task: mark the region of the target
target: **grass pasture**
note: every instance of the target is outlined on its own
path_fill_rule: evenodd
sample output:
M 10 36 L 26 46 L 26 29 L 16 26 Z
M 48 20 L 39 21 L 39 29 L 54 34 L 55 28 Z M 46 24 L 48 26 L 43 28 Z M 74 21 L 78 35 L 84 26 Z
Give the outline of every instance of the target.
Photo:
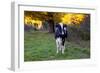
M 89 41 L 81 41 L 78 43 L 70 41 L 67 41 L 66 39 L 66 44 L 65 42 L 66 46 L 65 52 L 64 54 L 58 53 L 60 54 L 56 54 L 56 45 L 54 35 L 53 33 L 49 33 L 40 31 L 25 31 L 24 34 L 24 61 L 38 61 L 53 60 L 61 60 L 76 59 L 83 59 L 90 58 L 90 54 Z

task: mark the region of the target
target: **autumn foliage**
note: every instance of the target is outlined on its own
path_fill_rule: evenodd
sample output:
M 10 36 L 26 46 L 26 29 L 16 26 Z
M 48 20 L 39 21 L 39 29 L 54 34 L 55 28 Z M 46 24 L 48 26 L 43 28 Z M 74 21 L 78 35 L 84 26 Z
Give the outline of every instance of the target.
M 76 38 L 78 37 L 80 38 L 89 40 L 90 38 L 90 14 L 82 13 L 73 13 L 69 12 L 71 13 L 63 12 L 48 12 L 32 11 L 24 11 L 24 20 L 25 30 L 38 30 L 42 31 L 41 30 L 43 31 L 54 32 L 54 28 L 55 24 L 59 23 L 60 22 L 61 22 L 67 25 L 68 27 L 68 32 L 71 39 L 76 36 Z

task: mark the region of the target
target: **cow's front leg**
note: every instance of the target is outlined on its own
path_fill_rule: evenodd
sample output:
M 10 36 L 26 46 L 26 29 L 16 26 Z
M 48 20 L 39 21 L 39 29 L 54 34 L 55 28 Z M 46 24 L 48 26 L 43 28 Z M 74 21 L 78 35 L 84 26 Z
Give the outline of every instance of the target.
M 64 54 L 65 46 L 66 45 L 62 45 L 62 54 Z
M 58 55 L 59 51 L 59 47 L 58 46 L 56 52 Z
M 59 41 L 60 40 L 56 39 L 56 44 L 57 48 L 56 52 L 58 55 L 59 51 L 59 47 L 60 49 L 59 45 Z

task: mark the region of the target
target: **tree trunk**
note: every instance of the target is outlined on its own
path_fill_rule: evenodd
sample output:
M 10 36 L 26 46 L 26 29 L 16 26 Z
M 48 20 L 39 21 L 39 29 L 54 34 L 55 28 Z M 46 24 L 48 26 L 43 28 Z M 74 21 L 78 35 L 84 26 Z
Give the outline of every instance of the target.
M 49 19 L 48 21 L 49 27 L 49 32 L 52 33 L 54 32 L 54 20 L 53 19 Z

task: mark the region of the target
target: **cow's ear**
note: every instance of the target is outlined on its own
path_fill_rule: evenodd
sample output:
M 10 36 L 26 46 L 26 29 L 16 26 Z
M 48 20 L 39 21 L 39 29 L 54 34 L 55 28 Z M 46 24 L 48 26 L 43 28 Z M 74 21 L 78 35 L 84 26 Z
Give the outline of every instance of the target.
M 55 27 L 55 31 L 59 30 L 57 29 L 59 28 Z
M 57 25 L 56 23 L 55 27 L 59 26 Z

